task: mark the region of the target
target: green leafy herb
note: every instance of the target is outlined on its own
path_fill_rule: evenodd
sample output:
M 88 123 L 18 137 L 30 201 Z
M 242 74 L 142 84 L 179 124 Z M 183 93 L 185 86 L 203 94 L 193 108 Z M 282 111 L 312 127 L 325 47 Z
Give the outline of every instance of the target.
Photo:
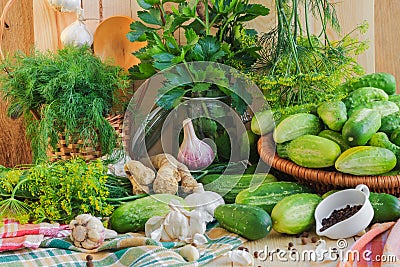
M 124 107 L 122 98 L 129 85 L 128 76 L 121 68 L 103 63 L 100 58 L 96 57 L 88 47 L 67 47 L 54 53 L 34 51 L 29 55 L 20 53 L 5 61 L 2 66 L 6 71 L 0 76 L 1 90 L 4 99 L 11 103 L 8 114 L 15 118 L 23 114 L 27 129 L 27 134 L 30 139 L 35 160 L 46 160 L 49 146 L 55 148 L 61 135 L 69 142 L 74 143 L 78 140 L 84 140 L 83 147 L 96 147 L 100 144 L 103 154 L 110 154 L 117 145 L 117 135 L 105 116 L 114 112 L 123 111 Z
M 145 196 L 143 195 L 132 196 L 131 185 L 130 181 L 125 177 L 118 177 L 107 175 L 107 167 L 99 160 L 88 163 L 80 158 L 75 158 L 65 161 L 58 161 L 54 163 L 44 163 L 32 166 L 27 169 L 5 169 L 0 172 L 0 179 L 2 186 L 0 189 L 0 195 L 3 199 L 0 203 L 0 218 L 14 218 L 22 223 L 31 222 L 54 221 L 62 223 L 67 223 L 77 215 L 84 213 L 89 213 L 95 216 L 109 216 L 115 207 L 124 202 Z
M 356 56 L 367 49 L 367 43 L 350 36 L 357 30 L 364 31 L 367 25 L 361 25 L 338 41 L 333 41 L 328 37 L 327 30 L 329 26 L 336 30 L 340 29 L 339 23 L 333 3 L 326 0 L 303 1 L 297 0 L 275 0 L 277 16 L 277 23 L 276 28 L 262 35 L 259 42 L 264 48 L 260 51 L 261 57 L 255 69 L 257 73 L 249 76 L 265 91 L 265 95 L 271 107 L 278 109 L 282 107 L 314 103 L 319 103 L 327 99 L 344 97 L 338 86 L 347 79 L 363 73 L 363 69 L 356 61 Z M 304 26 L 300 20 L 299 14 L 301 10 L 306 13 L 312 13 L 317 21 L 321 23 L 322 27 L 321 32 L 316 35 L 311 34 L 309 28 L 309 17 L 305 17 Z
M 157 72 L 182 63 L 187 69 L 180 69 L 175 75 L 167 74 L 168 82 L 160 92 L 160 97 L 157 104 L 166 109 L 170 109 L 179 104 L 182 97 L 187 96 L 195 97 L 209 95 L 209 91 L 217 91 L 216 96 L 226 95 L 230 96 L 235 94 L 229 88 L 229 83 L 225 82 L 224 86 L 212 86 L 204 82 L 206 72 L 214 76 L 219 75 L 218 80 L 226 79 L 225 75 L 215 68 L 209 69 L 202 73 L 196 70 L 189 69 L 187 62 L 200 61 L 208 61 L 222 63 L 235 67 L 242 71 L 248 70 L 255 63 L 259 56 L 256 52 L 261 48 L 257 43 L 256 30 L 245 28 L 244 23 L 269 13 L 269 9 L 259 4 L 249 4 L 249 0 L 198 0 L 188 1 L 174 0 L 178 5 L 172 7 L 172 12 L 166 12 L 165 4 L 171 1 L 138 0 L 138 4 L 146 10 L 139 12 L 139 18 L 143 21 L 138 21 L 131 24 L 131 31 L 126 35 L 131 42 L 147 40 L 147 46 L 134 53 L 141 61 L 139 65 L 130 69 L 131 77 L 143 79 L 148 78 Z M 238 112 L 246 109 L 245 101 L 233 101 L 232 105 Z M 183 31 L 184 40 L 175 39 L 179 31 Z M 187 81 L 194 81 L 188 85 Z

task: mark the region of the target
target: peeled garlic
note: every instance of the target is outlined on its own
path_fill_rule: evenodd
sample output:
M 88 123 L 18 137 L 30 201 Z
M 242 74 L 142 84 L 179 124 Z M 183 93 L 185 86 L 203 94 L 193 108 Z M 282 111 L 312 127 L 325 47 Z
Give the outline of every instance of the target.
M 81 46 L 86 45 L 91 46 L 93 42 L 93 35 L 83 22 L 78 19 L 63 30 L 60 37 L 61 41 L 61 42 L 64 46 L 66 45 Z
M 189 262 L 198 260 L 200 257 L 199 252 L 197 248 L 191 245 L 186 245 L 180 249 L 179 254 Z
M 56 10 L 60 12 L 79 12 L 81 8 L 80 4 L 80 0 L 48 0 L 51 6 Z

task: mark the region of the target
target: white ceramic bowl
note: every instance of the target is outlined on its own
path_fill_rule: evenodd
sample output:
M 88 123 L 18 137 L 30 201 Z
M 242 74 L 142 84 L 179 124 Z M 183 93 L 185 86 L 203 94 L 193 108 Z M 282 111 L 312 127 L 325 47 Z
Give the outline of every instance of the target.
M 315 211 L 316 229 L 316 233 L 321 236 L 325 236 L 332 239 L 348 238 L 357 234 L 366 228 L 370 223 L 373 217 L 374 213 L 372 206 L 369 200 L 369 190 L 367 186 L 363 184 L 359 184 L 355 189 L 348 189 L 339 191 L 332 194 L 319 203 Z M 360 210 L 352 216 L 336 224 L 321 232 L 322 224 L 322 219 L 329 217 L 334 210 L 345 208 L 348 205 L 352 206 L 357 205 L 362 205 Z

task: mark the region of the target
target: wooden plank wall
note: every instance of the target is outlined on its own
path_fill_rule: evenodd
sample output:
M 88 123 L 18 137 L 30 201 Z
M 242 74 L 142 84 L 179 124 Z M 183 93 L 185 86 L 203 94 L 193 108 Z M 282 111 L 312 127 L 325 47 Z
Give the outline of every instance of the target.
M 374 26 L 375 30 L 375 47 L 376 71 L 381 72 L 388 72 L 392 74 L 400 81 L 400 47 L 398 25 L 398 19 L 400 16 L 400 1 L 396 0 L 377 0 L 375 3 L 375 22 Z M 399 88 L 396 92 L 400 93 Z
M 27 53 L 33 46 L 34 41 L 33 30 L 33 14 L 32 1 L 16 1 L 11 7 L 6 15 L 5 23 L 5 27 L 3 35 L 2 49 L 4 53 L 11 55 L 17 50 L 21 50 Z M 7 107 L 7 103 L 0 101 L 0 165 L 11 167 L 20 164 L 30 163 L 32 159 L 31 156 L 29 145 L 25 137 L 25 130 L 21 119 L 13 120 L 7 117 L 6 113 Z M 0 0 L 0 10 L 4 10 L 3 9 L 8 0 Z

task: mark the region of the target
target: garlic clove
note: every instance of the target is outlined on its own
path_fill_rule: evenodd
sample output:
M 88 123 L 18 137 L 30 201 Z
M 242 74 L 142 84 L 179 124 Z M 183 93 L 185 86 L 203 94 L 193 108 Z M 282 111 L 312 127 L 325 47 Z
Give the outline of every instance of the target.
M 164 217 L 159 216 L 155 216 L 151 218 L 145 223 L 145 236 L 157 241 L 160 241 L 162 234 Z
M 61 42 L 65 47 L 66 45 L 81 46 L 86 45 L 91 46 L 93 42 L 93 35 L 83 22 L 79 20 L 77 20 L 65 28 L 62 32 L 60 37 L 61 41 Z
M 82 247 L 86 249 L 93 249 L 99 247 L 99 246 L 101 243 L 101 242 L 90 240 L 92 239 L 86 239 L 86 240 L 80 243 L 81 247 Z
M 201 234 L 197 233 L 193 236 L 193 240 L 192 240 L 194 244 L 199 245 L 203 245 L 208 243 L 208 240 L 204 234 Z
M 184 164 L 191 170 L 197 170 L 202 169 L 210 165 L 214 160 L 215 154 L 211 146 L 205 142 L 197 138 L 194 129 L 191 119 L 187 119 L 183 121 L 183 126 L 184 136 L 183 141 L 179 149 L 178 155 L 177 157 L 178 161 Z
M 87 228 L 81 225 L 77 225 L 74 229 L 73 232 L 74 234 L 70 236 L 73 236 L 73 239 L 79 242 L 85 241 L 87 233 Z
M 164 229 L 167 235 L 171 237 L 177 238 L 179 240 L 183 240 L 187 237 L 189 230 L 190 226 L 188 217 L 187 217 L 180 212 L 178 211 L 171 211 L 166 217 L 164 223 Z
M 90 229 L 87 234 L 88 238 L 95 241 L 100 242 L 104 241 L 104 232 L 100 232 L 99 230 L 95 229 Z
M 118 235 L 116 231 L 109 229 L 104 229 L 104 239 L 109 239 L 116 238 Z
M 186 245 L 179 250 L 179 254 L 189 262 L 198 260 L 200 257 L 200 256 L 199 252 L 197 248 L 191 245 Z
M 254 261 L 252 255 L 248 252 L 244 250 L 234 250 L 228 252 L 228 256 L 232 262 L 234 266 L 252 266 L 254 265 Z

